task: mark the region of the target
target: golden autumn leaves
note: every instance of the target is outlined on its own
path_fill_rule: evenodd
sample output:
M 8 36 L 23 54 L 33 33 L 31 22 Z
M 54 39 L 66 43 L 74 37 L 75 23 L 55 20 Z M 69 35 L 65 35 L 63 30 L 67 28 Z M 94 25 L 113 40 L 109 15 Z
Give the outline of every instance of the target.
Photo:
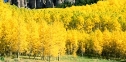
M 11 52 L 15 52 L 19 51 L 20 53 L 31 54 L 29 55 L 53 56 L 55 57 L 59 55 L 68 54 L 72 54 L 76 57 L 76 54 L 80 54 L 83 56 L 84 54 L 96 56 L 98 55 L 100 56 L 104 56 L 109 57 L 107 56 L 116 57 L 126 57 L 126 38 L 126 20 L 126 11 L 125 13 L 126 8 L 125 4 L 126 2 L 125 0 L 121 1 L 117 0 L 109 0 L 107 1 L 100 1 L 96 4 L 89 5 L 83 6 L 73 6 L 69 8 L 61 9 L 62 8 L 57 8 L 49 9 L 51 8 L 45 9 L 33 9 L 31 10 L 23 8 L 17 8 L 13 6 L 9 6 L 8 4 L 0 3 L 2 5 L 0 8 L 0 53 L 5 53 L 5 55 L 7 51 Z
M 15 52 L 19 51 L 21 53 L 26 52 L 25 54 L 37 55 L 37 54 L 41 55 L 42 54 L 45 56 L 51 55 L 54 56 L 58 56 L 59 52 L 61 54 L 65 54 L 65 43 L 66 33 L 65 35 L 66 30 L 62 24 L 63 23 L 57 22 L 52 23 L 54 24 L 49 25 L 45 22 L 43 21 L 39 23 L 37 23 L 34 21 L 28 21 L 30 22 L 26 24 L 25 22 L 21 21 L 20 20 L 20 24 L 18 21 L 14 21 L 14 19 L 11 21 L 2 21 L 0 27 L 1 25 L 0 31 L 1 31 L 0 35 L 1 33 L 1 38 L 0 42 L 1 40 L 0 46 L 1 44 L 0 51 L 2 53 L 8 54 L 4 52 L 8 52 L 6 51 L 11 52 Z

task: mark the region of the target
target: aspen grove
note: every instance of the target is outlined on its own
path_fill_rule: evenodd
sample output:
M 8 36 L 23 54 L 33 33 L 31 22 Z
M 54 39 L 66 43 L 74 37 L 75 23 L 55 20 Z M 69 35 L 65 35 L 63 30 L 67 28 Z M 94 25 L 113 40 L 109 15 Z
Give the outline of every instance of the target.
M 103 1 L 99 1 L 96 3 L 89 5 L 88 4 L 84 6 L 75 6 L 64 8 L 53 8 L 37 9 L 17 8 L 16 6 L 7 4 L 2 1 L 0 1 L 0 53 L 6 55 L 11 55 L 11 53 L 18 53 L 23 54 L 29 56 L 39 56 L 44 57 L 48 56 L 55 57 L 61 56 L 66 54 L 69 55 L 75 55 L 73 56 L 80 55 L 86 55 L 108 57 L 122 58 L 126 58 L 126 7 L 126 0 L 107 0 Z

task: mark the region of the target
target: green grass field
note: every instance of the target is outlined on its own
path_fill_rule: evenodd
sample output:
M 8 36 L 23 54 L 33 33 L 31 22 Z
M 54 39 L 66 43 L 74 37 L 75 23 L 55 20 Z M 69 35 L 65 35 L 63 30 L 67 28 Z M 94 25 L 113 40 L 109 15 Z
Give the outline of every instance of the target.
M 51 61 L 50 62 L 124 62 L 126 61 L 120 61 L 112 60 L 108 59 L 110 60 L 105 59 L 95 58 L 82 57 L 76 56 L 78 57 L 74 57 L 70 55 L 66 55 L 68 56 L 64 56 L 60 58 L 60 61 L 56 60 L 56 58 L 51 58 Z M 34 58 L 32 56 L 31 59 L 28 59 L 28 56 L 21 56 L 20 59 L 13 58 L 15 59 L 8 58 L 4 58 L 4 61 L 0 61 L 1 62 L 49 62 L 48 60 L 40 60 L 40 57 L 36 57 L 36 59 L 32 59 Z

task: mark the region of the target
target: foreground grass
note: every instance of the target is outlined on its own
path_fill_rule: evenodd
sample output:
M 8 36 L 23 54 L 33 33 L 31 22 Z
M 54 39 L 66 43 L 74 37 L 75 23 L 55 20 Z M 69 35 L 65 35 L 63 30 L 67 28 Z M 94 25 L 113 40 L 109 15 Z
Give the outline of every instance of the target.
M 78 57 L 74 57 L 70 55 L 66 55 L 68 56 L 64 56 L 60 58 L 60 61 L 56 60 L 56 58 L 51 58 L 51 61 L 50 62 L 122 62 L 123 61 L 110 60 L 97 58 L 93 58 L 83 57 L 76 56 Z M 20 59 L 15 58 L 13 59 L 9 57 L 10 58 L 5 58 L 4 61 L 0 61 L 1 62 L 49 62 L 48 60 L 40 60 L 40 57 L 36 57 L 36 59 L 32 59 L 34 58 L 32 56 L 31 59 L 28 59 L 28 56 L 21 56 Z

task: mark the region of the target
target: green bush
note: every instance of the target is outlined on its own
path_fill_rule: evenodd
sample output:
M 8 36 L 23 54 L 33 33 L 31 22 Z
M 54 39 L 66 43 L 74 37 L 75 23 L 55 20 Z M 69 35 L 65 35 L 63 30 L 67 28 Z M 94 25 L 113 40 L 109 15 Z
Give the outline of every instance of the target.
M 1 61 L 4 61 L 4 57 L 2 55 L 0 58 Z

